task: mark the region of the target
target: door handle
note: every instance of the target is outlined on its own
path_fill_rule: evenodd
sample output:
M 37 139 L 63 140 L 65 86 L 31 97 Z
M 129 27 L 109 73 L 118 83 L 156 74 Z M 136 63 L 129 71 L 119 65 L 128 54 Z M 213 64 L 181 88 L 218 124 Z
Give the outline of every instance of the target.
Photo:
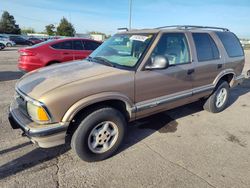
M 70 53 L 65 52 L 62 54 L 67 55 Z
M 190 75 L 194 73 L 195 71 L 195 69 L 189 69 L 187 72 L 188 75 Z
M 222 68 L 222 64 L 217 64 L 217 68 L 219 69 Z

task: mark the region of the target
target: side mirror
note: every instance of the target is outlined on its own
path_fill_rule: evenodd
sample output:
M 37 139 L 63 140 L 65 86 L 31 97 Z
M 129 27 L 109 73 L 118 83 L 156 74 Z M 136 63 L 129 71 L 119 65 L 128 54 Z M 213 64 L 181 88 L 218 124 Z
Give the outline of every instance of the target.
M 165 69 L 169 67 L 169 63 L 168 59 L 164 56 L 160 55 L 155 56 L 153 59 L 152 57 L 151 63 L 150 65 L 146 65 L 145 69 L 147 70 L 160 69 Z

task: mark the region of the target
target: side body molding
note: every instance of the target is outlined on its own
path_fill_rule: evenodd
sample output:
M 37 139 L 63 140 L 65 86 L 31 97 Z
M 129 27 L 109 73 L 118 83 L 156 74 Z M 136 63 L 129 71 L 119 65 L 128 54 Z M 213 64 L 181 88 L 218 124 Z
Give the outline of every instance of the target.
M 134 119 L 135 117 L 135 108 L 133 103 L 131 99 L 130 99 L 126 96 L 118 92 L 105 92 L 103 93 L 95 94 L 84 98 L 78 101 L 69 108 L 63 117 L 62 122 L 70 122 L 77 113 L 84 108 L 91 105 L 96 103 L 103 102 L 111 100 L 118 100 L 124 102 L 126 105 L 126 109 L 128 112 L 130 116 L 130 119 Z

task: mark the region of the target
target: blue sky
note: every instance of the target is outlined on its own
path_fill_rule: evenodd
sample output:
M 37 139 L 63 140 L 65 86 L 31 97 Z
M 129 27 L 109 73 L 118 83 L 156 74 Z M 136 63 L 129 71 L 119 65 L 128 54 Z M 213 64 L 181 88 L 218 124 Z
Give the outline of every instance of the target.
M 51 23 L 58 24 L 60 20 L 63 16 L 70 20 L 78 33 L 84 33 L 88 31 L 101 31 L 110 34 L 116 33 L 118 27 L 128 27 L 128 5 L 129 0 L 71 0 L 0 0 L 0 11 L 6 10 L 10 12 L 15 18 L 20 27 L 31 27 L 38 31 L 43 31 L 45 26 Z M 167 25 L 185 24 L 192 25 L 203 25 L 227 27 L 241 37 L 245 37 L 250 38 L 250 0 L 133 0 L 132 19 L 132 28 L 149 28 Z

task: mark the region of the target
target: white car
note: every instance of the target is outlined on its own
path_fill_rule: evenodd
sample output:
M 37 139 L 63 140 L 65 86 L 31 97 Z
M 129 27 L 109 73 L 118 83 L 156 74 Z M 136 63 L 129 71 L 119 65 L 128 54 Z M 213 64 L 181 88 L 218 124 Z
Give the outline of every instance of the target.
M 16 45 L 16 43 L 12 41 L 7 38 L 0 38 L 0 42 L 2 43 L 7 47 L 11 47 Z

